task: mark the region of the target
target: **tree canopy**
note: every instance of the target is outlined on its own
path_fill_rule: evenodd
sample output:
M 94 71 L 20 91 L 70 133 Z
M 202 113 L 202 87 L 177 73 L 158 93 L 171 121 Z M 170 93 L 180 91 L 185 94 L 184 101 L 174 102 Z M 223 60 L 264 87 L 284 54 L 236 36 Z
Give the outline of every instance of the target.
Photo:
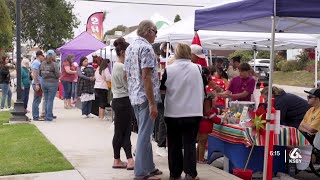
M 120 31 L 125 32 L 127 28 L 126 26 L 122 25 L 118 25 L 118 26 L 106 32 L 104 36 L 107 35 L 114 35 L 115 31 Z
M 174 19 L 174 23 L 175 23 L 181 20 L 181 18 L 179 14 L 177 14 Z
M 65 40 L 73 38 L 73 29 L 79 26 L 79 22 L 76 16 L 72 11 L 74 6 L 71 2 L 67 2 L 64 0 L 49 0 L 45 1 L 41 0 L 21 0 L 21 11 L 22 15 L 21 24 L 21 35 L 24 41 L 28 41 L 46 49 L 51 48 L 56 48 L 62 45 Z M 15 6 L 9 6 L 11 11 L 15 13 Z M 7 4 L 9 4 L 11 0 L 6 0 Z
M 247 62 L 253 59 L 253 57 L 254 51 L 252 50 L 238 50 L 229 55 L 230 58 L 237 56 L 240 56 L 241 57 L 241 61 L 243 62 Z M 257 59 L 270 59 L 270 51 L 266 51 L 260 50 L 258 52 Z
M 12 18 L 11 20 L 9 9 L 5 1 L 0 1 L 0 13 L 1 11 L 0 20 L 0 48 L 8 48 L 12 46 L 13 31 L 13 27 Z

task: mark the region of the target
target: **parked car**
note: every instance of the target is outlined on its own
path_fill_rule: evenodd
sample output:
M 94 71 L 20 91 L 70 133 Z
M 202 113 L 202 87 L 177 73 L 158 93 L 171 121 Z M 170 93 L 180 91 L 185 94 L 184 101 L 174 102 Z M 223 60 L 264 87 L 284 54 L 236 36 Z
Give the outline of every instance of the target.
M 269 69 L 270 65 L 270 59 L 257 59 L 255 60 L 256 61 L 252 60 L 248 62 L 252 67 L 254 67 L 254 63 L 256 67 L 268 67 Z
M 266 87 L 267 86 L 269 82 L 270 66 L 270 59 L 256 59 L 254 65 L 254 60 L 252 60 L 248 62 L 251 66 L 253 69 L 255 64 L 255 72 L 257 73 L 258 77 L 257 87 L 260 87 L 262 81 Z

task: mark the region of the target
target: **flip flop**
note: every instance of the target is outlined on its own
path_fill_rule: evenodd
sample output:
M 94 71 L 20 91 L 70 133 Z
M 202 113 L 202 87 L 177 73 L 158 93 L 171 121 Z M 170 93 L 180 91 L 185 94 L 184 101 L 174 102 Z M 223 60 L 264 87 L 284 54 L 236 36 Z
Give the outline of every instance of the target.
M 120 165 L 118 165 L 114 166 L 116 165 L 112 166 L 112 168 L 117 169 L 126 169 L 127 167 L 127 163 L 123 162 L 121 162 Z
M 156 169 L 149 174 L 154 176 L 157 175 L 161 175 L 164 173 L 158 169 Z
M 139 177 L 134 177 L 133 180 L 161 180 L 161 178 L 150 174 L 150 175 L 143 176 Z

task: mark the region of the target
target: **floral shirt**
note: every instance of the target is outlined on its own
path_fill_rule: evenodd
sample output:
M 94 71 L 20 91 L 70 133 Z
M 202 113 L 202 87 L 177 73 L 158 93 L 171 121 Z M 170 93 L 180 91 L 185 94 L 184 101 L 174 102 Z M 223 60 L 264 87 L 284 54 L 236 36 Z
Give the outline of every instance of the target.
M 145 39 L 139 36 L 132 44 L 130 44 L 126 51 L 125 58 L 124 69 L 126 72 L 128 81 L 128 85 L 129 97 L 132 105 L 138 105 L 143 103 L 147 101 L 147 98 L 144 89 L 144 83 L 142 79 L 142 69 L 147 68 L 152 68 L 152 74 L 153 92 L 156 103 L 161 101 L 160 95 L 160 91 L 159 87 L 160 87 L 159 79 L 157 69 L 158 65 L 157 63 L 157 59 L 151 44 Z

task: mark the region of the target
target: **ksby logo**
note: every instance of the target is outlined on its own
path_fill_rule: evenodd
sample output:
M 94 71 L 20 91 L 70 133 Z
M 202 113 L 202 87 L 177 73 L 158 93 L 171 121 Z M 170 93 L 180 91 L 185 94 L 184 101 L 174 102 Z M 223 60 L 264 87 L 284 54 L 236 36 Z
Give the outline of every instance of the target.
M 291 150 L 289 154 L 289 163 L 301 163 L 302 159 L 301 153 L 300 149 L 296 148 L 295 148 Z

